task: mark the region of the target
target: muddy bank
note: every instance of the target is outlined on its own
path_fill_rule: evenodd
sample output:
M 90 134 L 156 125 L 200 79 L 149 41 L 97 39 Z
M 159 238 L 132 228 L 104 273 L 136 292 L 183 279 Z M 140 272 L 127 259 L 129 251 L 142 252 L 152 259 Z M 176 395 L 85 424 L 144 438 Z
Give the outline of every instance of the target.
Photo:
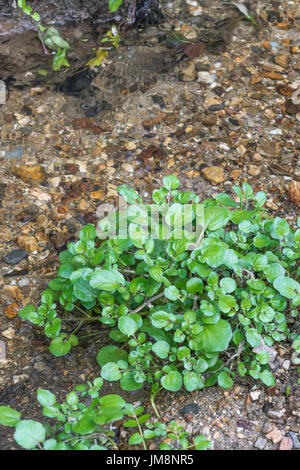
M 21 87 L 31 84 L 36 85 L 42 82 L 52 84 L 60 80 L 65 74 L 84 66 L 88 60 L 93 56 L 96 49 L 102 46 L 101 40 L 112 24 L 116 24 L 121 31 L 131 27 L 135 28 L 151 24 L 158 24 L 164 17 L 159 3 L 155 0 L 137 0 L 136 4 L 131 0 L 124 0 L 122 5 L 117 12 L 111 13 L 108 8 L 108 0 L 90 0 L 86 1 L 78 0 L 63 0 L 59 2 L 41 0 L 29 2 L 39 15 L 43 26 L 54 26 L 59 32 L 62 38 L 68 41 L 70 48 L 67 53 L 67 57 L 70 64 L 69 70 L 63 67 L 61 72 L 53 73 L 51 64 L 52 58 L 52 52 L 48 50 L 48 55 L 43 52 L 43 48 L 37 33 L 37 23 L 24 14 L 20 8 L 13 8 L 13 2 L 6 0 L 0 0 L 0 79 L 5 80 L 7 85 Z M 40 69 L 47 70 L 47 77 L 39 75 Z

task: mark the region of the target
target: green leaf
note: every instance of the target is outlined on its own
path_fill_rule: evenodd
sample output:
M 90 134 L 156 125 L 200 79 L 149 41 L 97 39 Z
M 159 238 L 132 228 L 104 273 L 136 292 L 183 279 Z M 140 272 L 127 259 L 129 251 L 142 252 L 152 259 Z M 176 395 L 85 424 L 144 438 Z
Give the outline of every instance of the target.
M 42 443 L 45 439 L 46 434 L 45 429 L 41 423 L 31 420 L 24 420 L 19 422 L 16 426 L 16 430 L 14 434 L 14 437 L 17 443 L 22 447 L 26 449 L 34 449 L 38 443 Z
M 268 282 L 272 282 L 276 280 L 276 278 L 279 278 L 284 277 L 285 271 L 285 269 L 278 263 L 271 263 L 270 265 L 266 266 L 263 270 L 264 273 L 268 281 Z
M 300 284 L 296 281 L 295 280 L 288 277 L 281 276 L 276 279 L 273 283 L 274 288 L 283 296 L 290 299 L 294 298 L 297 294 L 300 294 Z
M 248 343 L 253 347 L 255 347 L 259 345 L 261 341 L 260 339 L 260 335 L 259 334 L 255 328 L 248 328 L 246 331 L 246 338 Z
M 223 351 L 227 349 L 229 344 L 232 337 L 232 332 L 230 324 L 226 320 L 220 319 L 216 324 L 204 325 L 202 332 L 198 335 L 192 338 L 192 344 L 189 346 L 193 349 L 207 352 L 207 353 Z
M 66 355 L 70 350 L 71 348 L 71 343 L 67 340 L 66 342 L 64 338 L 60 337 L 55 337 L 52 341 L 49 347 L 50 352 L 55 356 L 58 357 Z
M 101 270 L 96 270 L 91 277 L 90 281 L 90 285 L 94 288 L 99 289 L 110 292 L 114 292 L 118 287 L 125 284 L 125 279 L 122 274 L 115 270 L 107 270 L 103 269 Z
M 193 277 L 189 279 L 186 284 L 186 289 L 188 292 L 193 294 L 200 293 L 203 291 L 203 280 L 197 277 Z
M 225 226 L 230 219 L 231 214 L 229 210 L 227 208 L 221 207 L 209 207 L 204 209 L 204 225 L 208 230 L 213 231 L 220 229 L 220 228 Z
M 137 202 L 142 202 L 137 192 L 128 186 L 126 185 L 121 185 L 116 188 L 116 189 L 119 194 L 124 197 L 125 200 L 130 204 L 134 204 Z M 108 0 L 117 3 L 121 4 L 121 0 Z
M 229 376 L 226 372 L 223 371 L 218 374 L 218 385 L 222 388 L 227 389 L 231 387 L 232 387 L 233 383 L 232 379 Z
M 154 280 L 158 282 L 162 282 L 163 278 L 162 268 L 158 265 L 154 265 L 156 266 L 151 266 L 149 269 L 149 274 Z
M 289 225 L 286 220 L 282 218 L 276 217 L 274 221 L 270 227 L 270 233 L 273 239 L 281 239 L 288 235 L 290 231 L 290 229 Z
M 244 220 L 251 220 L 257 213 L 256 211 L 246 210 L 237 210 L 231 213 L 231 220 L 233 223 L 238 225 L 239 224 Z
M 225 248 L 220 244 L 213 240 L 209 240 L 205 246 L 203 246 L 202 250 L 202 254 L 205 261 L 209 266 L 213 268 L 217 267 L 221 265 L 225 262 Z
M 30 304 L 26 306 L 18 312 L 19 315 L 22 319 L 27 320 L 35 324 L 38 324 L 39 322 L 39 317 L 37 312 L 35 306 Z
M 239 207 L 239 204 L 234 201 L 228 194 L 222 193 L 221 194 L 217 194 L 215 197 L 215 200 L 220 204 L 228 207 L 235 208 Z
M 158 312 L 154 312 L 151 316 L 151 322 L 154 327 L 159 328 L 163 328 L 168 325 L 168 324 L 170 320 L 170 314 L 164 311 L 156 311 Z
M 195 449 L 198 450 L 207 450 L 211 445 L 211 441 L 207 440 L 207 438 L 203 435 L 199 435 L 194 438 Z
M 109 0 L 109 8 L 110 12 L 114 12 L 118 10 L 118 9 L 121 5 L 122 4 L 122 0 Z
M 128 391 L 132 391 L 140 389 L 143 385 L 143 383 L 137 383 L 134 378 L 134 372 L 127 372 L 123 373 L 121 378 L 120 381 L 120 386 L 122 390 Z
M 234 292 L 237 286 L 235 280 L 229 277 L 224 277 L 226 278 L 222 278 L 220 282 L 220 286 L 222 289 L 224 293 L 230 293 Z
M 69 406 L 73 406 L 77 404 L 79 400 L 79 398 L 76 392 L 75 391 L 71 391 L 66 397 L 66 402 Z
M 266 287 L 265 282 L 259 279 L 252 279 L 247 281 L 247 285 L 252 289 L 258 292 L 262 292 L 265 288 Z
M 198 374 L 192 371 L 190 371 L 184 374 L 184 385 L 187 391 L 191 392 L 197 390 L 198 388 L 199 378 Z
M 275 386 L 275 379 L 273 375 L 270 371 L 266 370 L 263 370 L 259 375 L 260 380 L 267 386 L 270 387 Z
M 112 345 L 110 346 L 105 346 L 98 352 L 97 357 L 97 361 L 101 368 L 102 367 L 107 363 L 112 361 L 112 359 L 113 359 L 115 363 L 121 360 L 127 361 L 127 357 L 128 355 L 126 351 L 119 348 L 116 346 Z
M 4 426 L 9 426 L 13 427 L 20 421 L 21 413 L 15 410 L 8 406 L 0 406 L 0 424 Z
M 81 278 L 75 281 L 73 287 L 73 292 L 76 297 L 80 300 L 84 302 L 91 302 L 95 300 L 96 295 L 94 291 L 90 285 L 88 281 Z
M 174 301 L 178 299 L 179 293 L 178 289 L 174 286 L 170 286 L 170 287 L 164 289 L 164 295 L 170 300 Z
M 174 175 L 168 175 L 163 177 L 163 184 L 165 188 L 169 190 L 173 190 L 178 188 L 180 184 L 180 180 Z
M 166 359 L 168 356 L 170 349 L 170 345 L 165 341 L 157 341 L 152 347 L 153 352 L 159 357 L 163 359 Z
M 113 362 L 108 362 L 102 367 L 101 372 L 101 377 L 106 380 L 111 381 L 116 381 L 120 380 L 121 376 L 121 374 L 119 368 L 117 364 Z
M 89 240 L 94 240 L 96 237 L 96 228 L 95 226 L 91 224 L 86 224 L 80 231 L 80 235 L 79 233 L 80 240 L 88 241 Z
M 232 309 L 236 307 L 236 298 L 230 295 L 224 295 L 222 296 L 221 296 L 218 302 L 218 306 L 222 312 L 227 313 Z
M 132 318 L 125 316 L 121 316 L 118 321 L 118 327 L 121 332 L 128 337 L 133 335 L 137 330 L 138 329 L 138 325 Z
M 138 433 L 134 433 L 129 439 L 128 443 L 131 445 L 135 445 L 139 444 L 143 442 L 143 440 L 142 436 Z
M 161 384 L 165 389 L 169 391 L 176 392 L 181 388 L 182 384 L 182 374 L 177 371 L 171 371 L 166 375 L 161 378 Z
M 42 406 L 45 407 L 49 407 L 53 406 L 56 402 L 56 398 L 54 394 L 47 390 L 39 388 L 37 392 L 37 399 Z

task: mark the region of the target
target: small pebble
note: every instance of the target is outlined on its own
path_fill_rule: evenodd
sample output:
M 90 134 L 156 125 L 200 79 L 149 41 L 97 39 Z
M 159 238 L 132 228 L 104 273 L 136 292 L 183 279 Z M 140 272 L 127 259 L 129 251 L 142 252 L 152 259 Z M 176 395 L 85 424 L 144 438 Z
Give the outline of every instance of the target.
M 265 441 L 267 440 L 261 437 L 259 437 L 254 444 L 254 447 L 260 450 L 263 450 L 265 446 L 267 441 Z
M 291 438 L 293 442 L 293 448 L 296 449 L 300 449 L 300 441 L 299 441 L 297 433 L 290 431 L 292 432 L 289 432 L 287 436 Z
M 183 417 L 184 416 L 189 413 L 195 414 L 196 415 L 199 411 L 200 410 L 199 406 L 195 403 L 191 403 L 187 405 L 180 409 L 180 413 Z
M 3 260 L 7 263 L 11 265 L 13 265 L 17 264 L 22 260 L 28 256 L 30 254 L 25 250 L 19 249 L 15 249 L 3 257 Z

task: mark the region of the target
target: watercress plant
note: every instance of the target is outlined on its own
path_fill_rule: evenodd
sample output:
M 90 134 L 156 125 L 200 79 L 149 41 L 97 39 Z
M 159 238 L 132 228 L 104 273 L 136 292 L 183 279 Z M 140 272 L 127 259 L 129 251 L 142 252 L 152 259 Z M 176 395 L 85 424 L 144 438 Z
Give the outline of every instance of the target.
M 0 406 L 0 424 L 4 426 L 15 427 L 14 439 L 24 449 L 37 450 L 118 450 L 117 426 L 112 426 L 113 422 L 123 420 L 123 426 L 127 428 L 138 427 L 138 432 L 131 435 L 128 441 L 128 445 L 137 445 L 143 443 L 143 449 L 147 450 L 145 439 L 170 438 L 175 445 L 160 442 L 160 450 L 170 449 L 175 450 L 193 448 L 197 450 L 205 450 L 210 446 L 210 442 L 203 435 L 195 436 L 191 445 L 182 427 L 174 420 L 168 425 L 159 421 L 151 419 L 150 414 L 142 414 L 144 409 L 125 402 L 121 396 L 114 394 L 99 396 L 99 392 L 103 384 L 103 378 L 97 378 L 92 382 L 76 386 L 66 397 L 65 402 L 58 404 L 55 395 L 46 389 L 37 389 L 37 400 L 43 408 L 42 415 L 55 421 L 42 423 L 31 419 L 23 421 L 19 412 L 8 406 Z
M 155 395 L 161 388 L 174 392 L 184 388 L 189 392 L 216 384 L 225 389 L 232 387 L 234 376 L 247 374 L 269 386 L 273 386 L 275 381 L 272 371 L 276 354 L 275 343 L 288 339 L 299 312 L 300 299 L 299 268 L 300 248 L 300 217 L 297 229 L 292 228 L 284 218 L 270 217 L 264 208 L 267 196 L 261 191 L 255 195 L 249 183 L 233 187 L 235 198 L 227 194 L 220 194 L 199 204 L 199 198 L 195 193 L 178 191 L 179 181 L 173 174 L 163 177 L 163 186 L 153 191 L 153 204 L 144 204 L 136 191 L 125 185 L 119 187 L 118 192 L 128 203 L 128 207 L 102 219 L 97 228 L 90 224 L 82 228 L 78 241 L 69 243 L 67 251 L 62 252 L 59 257 L 61 264 L 56 278 L 50 281 L 47 289 L 42 293 L 40 306 L 28 305 L 19 312 L 22 318 L 43 327 L 47 337 L 51 339 L 50 350 L 56 356 L 66 355 L 77 344 L 80 327 L 87 322 L 101 323 L 109 331 L 107 344 L 101 348 L 97 356 L 102 378 L 109 381 L 119 381 L 122 390 L 136 390 L 150 383 L 153 404 Z M 184 215 L 192 227 L 201 220 L 201 232 L 179 229 Z M 154 207 L 164 215 L 152 219 Z M 73 321 L 75 329 L 70 333 L 65 326 Z M 154 226 L 155 237 L 150 238 L 147 229 Z

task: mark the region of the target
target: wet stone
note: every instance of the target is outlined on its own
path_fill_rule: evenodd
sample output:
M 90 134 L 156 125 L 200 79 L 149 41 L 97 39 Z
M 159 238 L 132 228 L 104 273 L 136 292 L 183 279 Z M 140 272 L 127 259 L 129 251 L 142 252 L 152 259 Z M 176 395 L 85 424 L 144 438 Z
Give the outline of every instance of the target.
M 195 415 L 199 412 L 200 408 L 199 407 L 196 403 L 191 403 L 187 405 L 180 409 L 180 413 L 183 417 L 184 416 L 191 413 Z
M 17 264 L 29 255 L 29 254 L 26 250 L 20 249 L 16 249 L 12 251 L 4 256 L 3 259 L 5 262 L 11 265 L 13 265 Z
M 21 146 L 17 146 L 14 150 L 5 153 L 5 158 L 11 159 L 15 158 L 19 158 L 23 156 L 23 148 Z

